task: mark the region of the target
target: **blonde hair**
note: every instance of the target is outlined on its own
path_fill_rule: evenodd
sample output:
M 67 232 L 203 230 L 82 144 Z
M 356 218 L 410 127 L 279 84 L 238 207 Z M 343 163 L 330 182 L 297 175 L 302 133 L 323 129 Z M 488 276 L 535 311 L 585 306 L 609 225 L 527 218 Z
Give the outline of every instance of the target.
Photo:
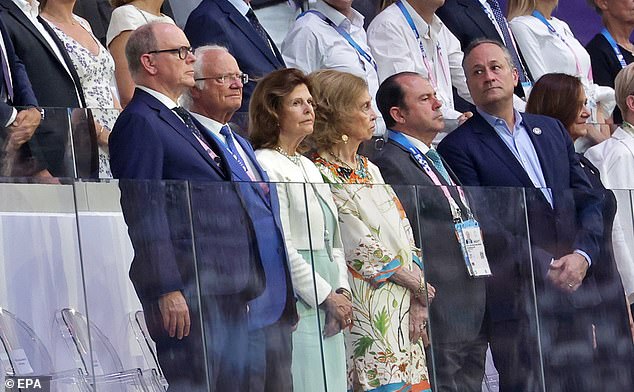
M 509 21 L 518 16 L 529 15 L 536 9 L 536 0 L 508 0 L 507 7 L 507 18 Z
M 628 112 L 628 108 L 626 102 L 627 97 L 630 95 L 634 95 L 634 63 L 629 65 L 618 73 L 615 79 L 615 96 L 617 105 L 625 118 L 625 113 Z
M 312 93 L 317 105 L 315 112 L 315 121 L 313 134 L 308 136 L 307 139 L 311 146 L 317 150 L 330 148 L 334 145 L 342 142 L 341 136 L 345 133 L 345 127 L 349 117 L 348 114 L 355 109 L 354 106 L 364 92 L 368 92 L 368 86 L 364 79 L 349 73 L 332 70 L 320 70 L 310 74 L 308 78 L 313 88 Z

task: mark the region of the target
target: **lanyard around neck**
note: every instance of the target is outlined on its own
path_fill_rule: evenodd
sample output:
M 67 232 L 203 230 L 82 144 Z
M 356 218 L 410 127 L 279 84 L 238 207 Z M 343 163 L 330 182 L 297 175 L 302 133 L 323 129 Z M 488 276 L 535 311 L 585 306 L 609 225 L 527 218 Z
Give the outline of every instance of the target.
M 433 67 L 430 63 L 429 59 L 424 48 L 422 40 L 409 11 L 405 7 L 401 0 L 398 0 L 396 3 L 411 29 L 418 43 L 425 68 L 427 69 L 428 77 L 435 90 L 438 86 Z M 449 82 L 442 63 L 442 49 L 439 41 L 436 42 L 437 59 L 440 64 L 440 67 L 443 73 L 445 84 Z
M 453 219 L 460 222 L 462 219 L 461 209 L 450 193 L 446 185 L 442 183 L 436 174 L 431 168 L 419 149 L 412 145 L 408 139 L 400 132 L 388 130 L 388 138 L 400 145 L 409 151 L 411 155 L 423 170 L 430 178 L 435 185 L 440 187 L 445 197 L 449 202 Z M 471 218 L 472 214 L 468 206 L 465 196 L 460 186 L 456 186 L 460 198 L 462 203 L 466 209 L 467 216 Z
M 542 22 L 548 29 L 551 35 L 553 35 L 560 39 L 568 48 L 574 57 L 577 69 L 577 73 L 580 77 L 583 73 L 581 67 L 580 62 L 576 53 L 570 44 L 552 25 L 543 15 L 540 11 L 534 10 L 531 15 L 536 18 Z M 592 82 L 593 78 L 592 77 L 591 69 L 590 69 L 587 76 L 589 81 Z
M 365 60 L 373 66 L 377 73 L 377 65 L 373 58 L 351 37 L 349 33 L 339 26 L 335 24 L 332 20 L 319 11 L 317 10 L 309 10 L 299 15 L 296 19 L 298 19 L 302 17 L 308 13 L 311 13 L 317 16 L 334 29 L 356 50 L 358 54 L 362 56 Z
M 602 28 L 604 29 L 600 32 L 606 39 L 611 46 L 621 66 L 621 68 L 624 68 L 628 65 L 625 61 L 624 57 L 616 42 L 609 31 L 608 32 L 607 28 Z

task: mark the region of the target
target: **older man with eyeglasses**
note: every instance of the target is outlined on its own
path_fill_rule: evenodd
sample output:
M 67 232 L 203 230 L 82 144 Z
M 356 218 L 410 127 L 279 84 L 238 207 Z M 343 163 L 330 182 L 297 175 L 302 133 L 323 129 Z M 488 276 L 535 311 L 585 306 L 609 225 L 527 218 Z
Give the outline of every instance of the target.
M 242 84 L 246 79 L 231 56 L 223 50 L 200 51 L 198 63 L 182 30 L 172 24 L 150 23 L 134 31 L 128 40 L 126 52 L 131 74 L 137 86 L 133 98 L 117 120 L 110 138 L 111 167 L 115 178 L 156 180 L 151 182 L 120 182 L 122 207 L 135 253 L 129 274 L 142 304 L 149 332 L 157 344 L 158 359 L 172 391 L 290 391 L 290 336 L 291 326 L 298 322 L 279 217 L 279 204 L 274 188 L 249 181 L 268 181 L 266 175 L 257 164 L 252 149 L 245 140 L 233 134 L 226 124 L 241 102 Z M 177 104 L 181 94 L 191 88 L 194 114 Z M 175 186 L 160 180 L 190 181 L 185 191 L 179 182 Z

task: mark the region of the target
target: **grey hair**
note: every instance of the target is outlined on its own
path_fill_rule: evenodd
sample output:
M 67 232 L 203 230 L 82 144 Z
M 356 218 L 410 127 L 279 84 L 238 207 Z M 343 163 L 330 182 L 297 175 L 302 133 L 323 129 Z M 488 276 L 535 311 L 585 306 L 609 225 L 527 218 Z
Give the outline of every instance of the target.
M 212 44 L 198 47 L 195 51 L 196 60 L 193 64 L 194 74 L 194 79 L 202 77 L 202 70 L 204 63 L 203 58 L 206 53 L 215 50 L 224 51 L 222 52 L 230 53 L 226 47 L 219 45 Z M 190 110 L 193 106 L 193 99 L 191 95 L 191 87 L 183 93 L 179 99 L 180 104 L 184 107 Z M 198 90 L 203 90 L 206 80 L 197 80 L 192 88 L 196 88 Z
M 149 51 L 156 50 L 158 43 L 154 31 L 154 27 L 162 22 L 151 22 L 141 26 L 132 32 L 126 44 L 125 51 L 126 58 L 128 63 L 128 67 L 133 80 L 138 74 L 142 68 L 142 64 L 140 58 Z
M 501 49 L 508 64 L 511 69 L 515 69 L 516 68 L 511 55 L 508 49 L 505 45 L 498 41 L 484 38 L 480 38 L 475 40 L 470 43 L 464 51 L 464 56 L 462 62 L 462 66 L 468 78 L 468 73 L 465 67 L 467 58 L 471 53 L 474 49 L 481 45 L 486 44 L 492 44 L 499 47 Z
M 617 75 L 615 79 L 615 97 L 617 105 L 623 114 L 629 111 L 627 105 L 626 100 L 628 96 L 634 94 L 634 64 L 631 64 L 621 70 Z

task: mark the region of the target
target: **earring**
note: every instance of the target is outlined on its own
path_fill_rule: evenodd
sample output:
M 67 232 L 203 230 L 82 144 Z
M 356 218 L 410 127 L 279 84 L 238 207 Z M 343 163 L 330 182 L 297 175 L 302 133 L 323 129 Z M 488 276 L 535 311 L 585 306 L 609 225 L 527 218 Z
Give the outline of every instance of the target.
M 349 139 L 348 135 L 344 134 L 341 135 L 341 139 L 345 145 L 346 143 L 347 145 L 347 143 Z

